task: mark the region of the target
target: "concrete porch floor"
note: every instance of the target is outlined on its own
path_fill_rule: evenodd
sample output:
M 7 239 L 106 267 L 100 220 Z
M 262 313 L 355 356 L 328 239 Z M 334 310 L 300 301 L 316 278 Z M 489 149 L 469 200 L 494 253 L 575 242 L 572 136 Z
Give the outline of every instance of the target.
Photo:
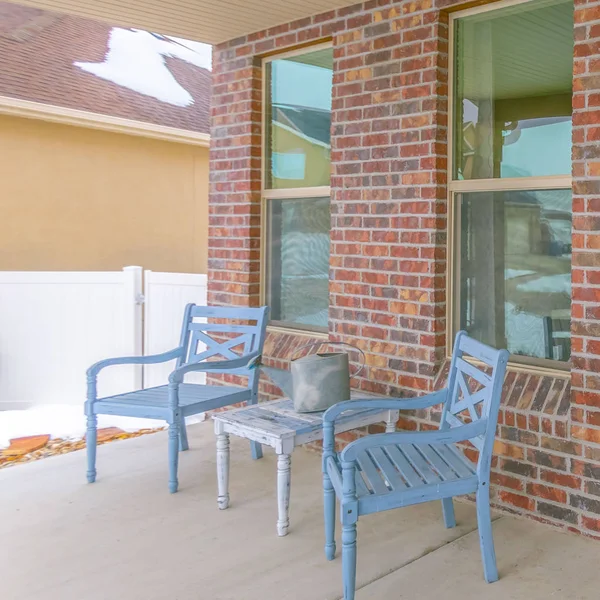
M 275 456 L 268 449 L 263 460 L 251 462 L 248 443 L 232 437 L 231 507 L 223 512 L 216 507 L 215 447 L 211 422 L 189 427 L 191 450 L 180 456 L 180 492 L 172 496 L 167 492 L 166 433 L 111 443 L 98 448 L 98 481 L 92 485 L 85 483 L 85 452 L 77 452 L 0 470 L 0 544 L 2 548 L 0 598 L 8 600 L 107 600 L 333 600 L 341 597 L 341 560 L 326 562 L 323 552 L 319 455 L 298 450 L 292 458 L 291 533 L 283 539 L 276 536 Z M 357 600 L 417 599 L 421 600 L 485 598 L 489 600 L 598 599 L 600 544 L 528 521 L 498 515 L 493 525 L 501 580 L 493 585 L 483 583 L 474 506 L 456 502 L 457 528 L 444 530 L 439 502 L 374 515 L 359 520 Z

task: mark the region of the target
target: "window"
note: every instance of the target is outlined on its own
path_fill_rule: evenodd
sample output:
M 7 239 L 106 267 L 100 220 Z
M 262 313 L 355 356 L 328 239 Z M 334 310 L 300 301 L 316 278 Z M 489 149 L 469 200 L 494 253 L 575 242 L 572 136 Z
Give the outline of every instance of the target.
M 265 88 L 263 186 L 264 212 L 264 296 L 271 309 L 272 325 L 326 332 L 328 324 L 330 236 L 330 141 L 333 58 L 332 47 L 328 44 L 298 52 L 272 57 L 264 61 Z
M 571 115 L 573 44 L 573 2 L 562 0 L 537 0 L 529 2 L 507 3 L 504 8 L 470 9 L 452 18 L 453 60 L 452 176 L 449 184 L 452 222 L 453 290 L 452 330 L 464 329 L 476 338 L 491 345 L 508 348 L 516 362 L 564 367 L 570 359 L 571 237 L 572 204 L 571 183 Z

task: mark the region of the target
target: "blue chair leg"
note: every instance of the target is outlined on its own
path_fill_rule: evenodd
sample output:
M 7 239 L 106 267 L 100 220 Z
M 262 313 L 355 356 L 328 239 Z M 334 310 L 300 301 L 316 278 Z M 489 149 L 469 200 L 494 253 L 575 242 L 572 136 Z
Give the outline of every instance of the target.
M 324 498 L 324 515 L 325 537 L 325 552 L 326 558 L 330 561 L 334 559 L 336 551 L 335 534 L 335 524 L 336 498 L 334 489 L 328 474 L 324 472 L 323 476 Z
M 179 441 L 180 417 L 177 413 L 173 417 L 168 429 L 168 446 L 169 468 L 169 491 L 174 494 L 178 489 L 178 479 L 177 475 L 178 469 Z
M 88 414 L 87 419 L 86 444 L 87 456 L 87 479 L 88 483 L 93 483 L 96 479 L 96 467 L 95 469 L 96 462 L 97 440 L 97 416 L 94 414 Z
M 446 528 L 454 528 L 456 525 L 455 515 L 454 510 L 452 498 L 445 498 L 441 500 L 442 504 L 442 507 L 444 523 Z
M 343 576 L 344 600 L 354 600 L 355 596 L 356 582 L 357 547 L 356 542 L 357 536 L 356 523 L 351 523 L 342 525 L 342 570 Z
M 183 415 L 180 419 L 180 425 L 179 423 L 180 428 L 179 433 L 179 447 L 180 451 L 185 451 L 189 450 L 189 446 L 186 427 L 185 421 L 185 417 Z
M 253 460 L 257 460 L 262 458 L 263 457 L 263 453 L 262 446 L 260 443 L 252 441 L 251 443 L 250 441 L 251 449 L 251 455 Z
M 489 486 L 479 486 L 476 496 L 477 517 L 481 552 L 485 579 L 487 583 L 492 583 L 498 580 L 498 573 L 494 546 L 489 498 Z

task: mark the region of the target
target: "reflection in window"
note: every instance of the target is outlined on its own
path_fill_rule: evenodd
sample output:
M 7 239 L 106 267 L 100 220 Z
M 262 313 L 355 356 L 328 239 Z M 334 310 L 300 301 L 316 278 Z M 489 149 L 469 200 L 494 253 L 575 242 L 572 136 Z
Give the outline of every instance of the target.
M 287 58 L 274 60 L 268 63 L 267 74 L 266 131 L 266 189 L 328 186 L 330 182 L 330 141 L 333 58 L 332 48 L 326 48 Z M 288 155 L 304 155 L 305 169 L 292 171 L 281 167 L 281 157 Z
M 562 0 L 537 0 L 531 2 L 461 18 L 456 21 L 456 63 L 455 100 L 459 108 L 455 116 L 455 154 L 454 179 L 482 179 L 506 177 L 524 177 L 569 174 L 571 170 L 570 146 L 571 142 L 573 28 L 573 2 Z
M 539 190 L 462 193 L 458 196 L 460 219 L 460 284 L 461 288 L 460 325 L 476 338 L 494 346 L 507 348 L 512 354 L 567 362 L 570 356 L 571 240 L 571 190 Z
M 267 300 L 271 308 L 271 320 L 306 328 L 327 328 L 329 299 L 328 295 L 329 279 L 330 233 L 330 198 L 269 200 L 268 225 L 269 225 L 267 271 L 269 275 L 268 281 Z
M 304 153 L 300 152 L 294 152 L 282 153 L 274 152 L 271 157 L 272 163 L 272 173 L 274 178 L 280 179 L 295 180 L 304 179 L 306 171 L 306 157 Z

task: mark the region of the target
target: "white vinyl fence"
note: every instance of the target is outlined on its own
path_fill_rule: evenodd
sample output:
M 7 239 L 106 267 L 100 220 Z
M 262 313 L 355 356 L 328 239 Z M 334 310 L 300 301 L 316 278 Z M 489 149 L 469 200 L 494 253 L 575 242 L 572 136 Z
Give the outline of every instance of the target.
M 176 347 L 179 341 L 182 315 L 186 303 L 206 304 L 206 275 L 143 272 L 142 267 L 125 267 L 121 272 L 0 272 L 0 410 L 52 404 L 83 405 L 86 392 L 85 371 L 94 362 L 109 357 L 151 354 Z M 112 366 L 101 372 L 98 382 L 98 394 L 103 396 L 166 383 L 166 378 L 174 366 L 173 362 L 141 370 L 141 366 Z
M 162 273 L 146 270 L 144 277 L 145 281 L 144 342 L 144 355 L 157 354 L 178 347 L 180 339 L 182 318 L 185 307 L 188 303 L 194 303 L 198 305 L 207 305 L 207 276 L 202 274 Z M 144 366 L 144 388 L 166 384 L 169 374 L 175 367 L 175 361 Z M 205 374 L 189 374 L 186 378 L 186 382 L 194 382 L 205 383 Z

